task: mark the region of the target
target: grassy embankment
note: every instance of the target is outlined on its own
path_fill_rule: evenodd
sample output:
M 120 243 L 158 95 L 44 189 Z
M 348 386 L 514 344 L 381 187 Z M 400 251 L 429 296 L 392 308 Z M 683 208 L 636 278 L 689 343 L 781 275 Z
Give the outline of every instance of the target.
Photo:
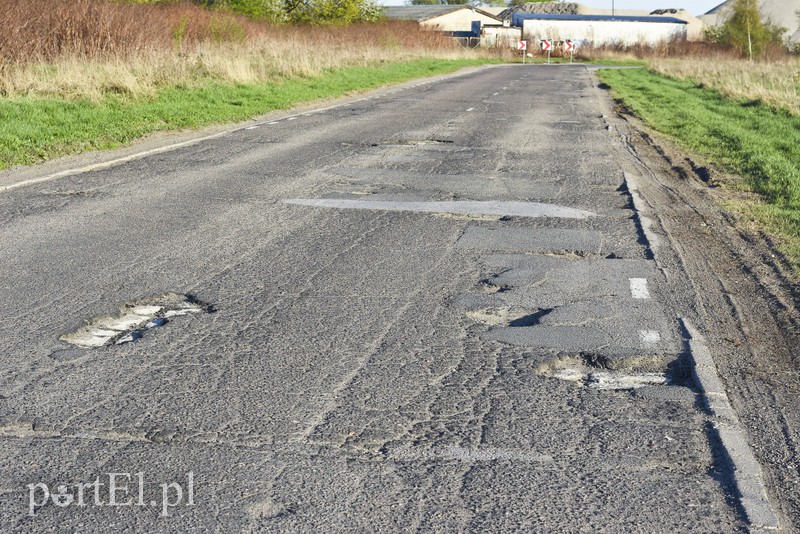
M 129 5 L 100 0 L 50 0 L 46 10 L 38 0 L 0 0 L 0 137 L 0 169 L 91 149 L 117 146 L 154 131 L 194 127 L 243 119 L 312 100 L 327 98 L 491 61 L 430 32 L 421 32 L 414 23 L 381 23 L 332 28 L 274 26 L 186 4 Z
M 661 61 L 649 70 L 604 70 L 599 73 L 601 80 L 611 87 L 612 94 L 653 129 L 667 135 L 690 152 L 743 179 L 722 185 L 730 189 L 754 194 L 750 195 L 732 195 L 725 208 L 739 213 L 776 237 L 784 254 L 796 271 L 800 273 L 800 63 L 794 60 L 770 64 L 751 64 L 745 61 L 696 60 Z

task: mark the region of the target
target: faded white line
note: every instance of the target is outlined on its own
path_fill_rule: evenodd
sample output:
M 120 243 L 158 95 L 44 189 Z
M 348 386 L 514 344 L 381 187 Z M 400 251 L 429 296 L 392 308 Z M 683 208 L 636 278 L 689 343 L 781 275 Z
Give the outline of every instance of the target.
M 288 117 L 286 120 L 286 121 L 290 121 L 295 120 L 298 118 L 294 116 L 292 117 Z
M 514 216 L 535 218 L 541 217 L 583 219 L 597 215 L 592 212 L 551 204 L 529 202 L 459 201 L 441 201 L 425 202 L 403 201 L 368 201 L 344 199 L 286 199 L 285 203 L 290 204 L 317 207 L 348 209 L 358 209 L 436 213 L 445 213 L 469 215 Z
M 470 107 L 472 108 L 469 108 L 465 111 L 470 112 L 472 111 L 476 108 Z
M 738 491 L 738 498 L 750 524 L 751 530 L 779 530 L 782 526 L 769 500 L 762 474 L 761 467 L 753 453 L 742 425 L 731 405 L 725 388 L 720 379 L 717 367 L 705 340 L 698 330 L 687 319 L 681 319 L 688 334 L 689 352 L 694 364 L 694 381 L 703 394 L 707 410 L 714 419 L 713 425 L 726 452 L 731 469 L 731 474 Z
M 630 278 L 629 281 L 631 294 L 634 299 L 651 299 L 648 287 L 648 280 L 645 278 Z
M 226 135 L 242 129 L 243 128 L 233 128 L 233 129 L 202 137 L 168 145 L 95 164 L 66 170 L 41 177 L 22 181 L 0 187 L 0 193 L 18 188 L 47 182 L 61 178 L 108 168 L 124 163 L 156 154 L 167 152 Z M 378 95 L 373 97 L 358 99 L 314 110 L 308 113 L 318 113 L 335 109 L 373 98 L 380 98 L 384 95 Z M 422 82 L 418 86 L 422 86 L 439 82 L 439 79 Z M 282 120 L 276 120 L 264 124 L 271 125 L 279 124 Z M 393 93 L 406 90 L 403 88 L 389 92 Z M 295 120 L 295 116 L 284 120 Z
M 640 330 L 639 335 L 641 346 L 645 348 L 651 348 L 657 345 L 661 340 L 661 336 L 658 331 Z
M 625 180 L 633 202 L 635 211 L 638 217 L 641 228 L 647 240 L 650 249 L 655 254 L 660 244 L 659 237 L 652 231 L 653 220 L 643 214 L 648 210 L 639 190 L 638 183 L 639 178 L 628 173 L 624 173 Z
M 42 177 L 27 180 L 4 186 L 0 186 L 0 192 L 54 180 L 64 177 L 108 168 L 131 161 L 152 155 L 162 153 L 189 146 L 229 134 L 236 130 L 230 130 L 183 142 L 173 144 L 111 160 L 74 169 L 70 169 L 52 174 Z

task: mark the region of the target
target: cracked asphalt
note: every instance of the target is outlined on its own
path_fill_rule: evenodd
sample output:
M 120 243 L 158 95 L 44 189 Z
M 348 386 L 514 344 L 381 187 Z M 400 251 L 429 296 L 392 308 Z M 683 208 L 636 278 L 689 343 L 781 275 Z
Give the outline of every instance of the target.
M 487 68 L 373 92 L 324 110 L 272 117 L 218 137 L 112 166 L 13 189 L 0 194 L 0 291 L 0 523 L 6 532 L 208 531 L 367 532 L 415 531 L 726 532 L 747 530 L 727 467 L 692 379 L 676 301 L 694 289 L 659 269 L 634 209 L 620 161 L 631 157 L 609 124 L 609 99 L 585 67 L 510 66 Z M 170 292 L 187 294 L 212 307 L 210 313 L 190 314 L 149 330 L 136 342 L 92 348 L 73 347 L 58 338 L 97 317 L 119 315 L 120 306 Z M 436 211 L 458 201 L 543 203 L 592 213 L 585 219 Z M 99 480 L 106 485 L 82 505 L 45 500 L 43 490 L 75 496 L 74 488 Z M 162 514 L 163 484 L 180 484 L 184 498 Z M 118 480 L 115 506 L 109 505 L 109 472 L 132 475 Z M 660 378 L 652 383 L 635 383 L 639 375 Z M 601 378 L 613 387 L 594 387 Z

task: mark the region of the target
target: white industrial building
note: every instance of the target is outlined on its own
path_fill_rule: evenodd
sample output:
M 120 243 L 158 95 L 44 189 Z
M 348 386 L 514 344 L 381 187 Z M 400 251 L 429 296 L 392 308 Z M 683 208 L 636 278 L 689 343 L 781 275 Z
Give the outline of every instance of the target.
M 687 21 L 675 17 L 645 16 L 578 15 L 556 14 L 518 13 L 513 16 L 513 26 L 521 27 L 523 39 L 533 41 L 548 39 L 559 41 L 570 40 L 580 46 L 591 44 L 596 46 L 611 45 L 629 46 L 638 44 L 655 45 L 677 39 L 685 39 L 687 35 Z
M 473 31 L 473 23 L 480 22 L 480 26 L 491 25 L 502 25 L 503 21 L 496 15 L 483 9 L 467 5 L 417 5 L 413 6 L 388 6 L 384 8 L 382 13 L 385 18 L 392 20 L 415 20 L 424 28 L 438 31 L 459 33 Z

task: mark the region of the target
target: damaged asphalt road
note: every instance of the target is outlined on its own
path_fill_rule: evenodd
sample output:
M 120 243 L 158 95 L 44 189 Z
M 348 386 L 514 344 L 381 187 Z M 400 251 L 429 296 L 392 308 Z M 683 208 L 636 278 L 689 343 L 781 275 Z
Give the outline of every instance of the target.
M 29 183 L 0 193 L 0 263 L 2 294 L 0 313 L 0 522 L 3 531 L 328 531 L 492 531 L 727 532 L 778 527 L 791 532 L 797 503 L 754 458 L 746 428 L 703 393 L 717 371 L 694 357 L 707 321 L 695 308 L 696 286 L 671 260 L 670 241 L 638 206 L 637 160 L 616 131 L 608 98 L 585 67 L 508 66 L 480 69 L 378 91 L 327 108 L 268 118 L 201 141 L 107 166 Z M 118 345 L 116 341 L 196 301 L 206 313 L 184 313 Z

